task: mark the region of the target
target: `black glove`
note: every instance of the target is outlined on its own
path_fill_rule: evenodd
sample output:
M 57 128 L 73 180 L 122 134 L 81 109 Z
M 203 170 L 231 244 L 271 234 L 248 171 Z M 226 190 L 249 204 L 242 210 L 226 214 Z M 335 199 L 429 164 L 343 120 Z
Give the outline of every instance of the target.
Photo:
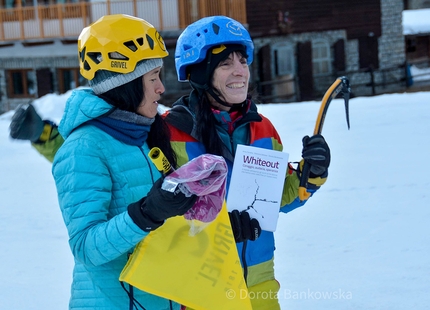
M 257 219 L 251 219 L 249 214 L 247 211 L 243 211 L 239 212 L 238 210 L 234 210 L 228 213 L 229 215 L 233 233 L 236 242 L 242 242 L 248 240 L 254 241 L 258 239 L 261 234 L 261 228 L 259 223 Z
M 187 197 L 178 189 L 173 193 L 160 188 L 164 180 L 163 177 L 156 181 L 151 189 L 146 196 L 137 202 L 129 205 L 128 208 L 128 212 L 135 224 L 145 231 L 151 231 L 161 226 L 165 220 L 171 217 L 184 214 L 193 206 L 197 199 L 196 195 Z
M 303 145 L 302 156 L 304 160 L 310 164 L 310 177 L 317 177 L 322 176 L 326 173 L 330 163 L 330 150 L 323 136 L 319 134 L 310 137 L 306 136 L 302 139 Z
M 10 126 L 10 134 L 11 138 L 16 139 L 25 140 L 29 140 L 33 142 L 37 141 L 43 132 L 45 123 L 42 120 L 40 116 L 39 116 L 31 103 L 27 104 L 20 104 L 17 108 L 15 113 L 12 118 Z

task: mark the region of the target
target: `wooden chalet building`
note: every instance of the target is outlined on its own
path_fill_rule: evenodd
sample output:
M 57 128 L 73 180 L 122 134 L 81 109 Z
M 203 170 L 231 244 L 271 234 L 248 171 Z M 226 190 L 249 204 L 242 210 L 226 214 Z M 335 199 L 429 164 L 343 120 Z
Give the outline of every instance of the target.
M 188 24 L 202 17 L 212 15 L 228 15 L 247 25 L 255 44 L 255 61 L 251 67 L 251 82 L 259 89 L 261 102 L 287 102 L 309 100 L 320 100 L 326 89 L 339 75 L 348 75 L 354 95 L 369 95 L 376 91 L 383 92 L 399 86 L 389 81 L 399 80 L 403 72 L 401 67 L 405 62 L 405 50 L 402 32 L 402 13 L 404 2 L 400 0 L 364 0 L 352 2 L 336 0 L 216 0 L 94 0 L 79 2 L 72 0 L 0 0 L 0 113 L 15 108 L 17 104 L 53 92 L 62 93 L 86 83 L 79 73 L 76 42 L 81 29 L 106 14 L 125 13 L 146 19 L 159 30 L 166 42 L 170 55 L 166 58 L 163 70 L 163 79 L 167 88 L 163 103 L 169 105 L 180 95 L 188 93 L 189 84 L 177 82 L 174 65 L 174 51 L 177 37 Z M 372 80 L 374 88 L 368 87 Z M 397 68 L 391 71 L 385 71 L 390 68 Z

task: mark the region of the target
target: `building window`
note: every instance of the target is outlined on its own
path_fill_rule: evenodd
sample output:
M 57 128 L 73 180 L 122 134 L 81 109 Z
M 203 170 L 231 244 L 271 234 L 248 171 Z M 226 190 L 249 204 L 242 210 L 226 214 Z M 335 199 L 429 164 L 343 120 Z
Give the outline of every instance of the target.
M 30 69 L 22 69 L 20 70 L 8 70 L 6 74 L 7 74 L 8 86 L 8 98 L 28 98 L 35 97 L 36 91 L 36 83 L 35 72 Z
M 64 93 L 70 90 L 77 88 L 77 87 L 87 85 L 87 82 L 85 78 L 80 74 L 79 69 L 80 68 L 62 68 L 58 70 L 59 92 Z
M 274 49 L 275 72 L 276 75 L 279 76 L 283 75 L 294 74 L 294 51 L 292 46 L 279 46 Z
M 316 41 L 312 43 L 312 54 L 313 76 L 319 76 L 329 74 L 331 73 L 331 62 L 330 47 L 328 43 L 324 41 Z
M 408 53 L 412 53 L 416 51 L 416 40 L 415 38 L 407 37 L 406 42 L 406 52 Z

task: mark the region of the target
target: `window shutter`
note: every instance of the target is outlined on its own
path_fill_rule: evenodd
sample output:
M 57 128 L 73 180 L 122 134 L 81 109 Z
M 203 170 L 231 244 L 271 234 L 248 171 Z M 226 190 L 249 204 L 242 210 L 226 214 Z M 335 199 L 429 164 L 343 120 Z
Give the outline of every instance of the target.
M 371 67 L 374 69 L 379 69 L 378 48 L 378 38 L 375 36 L 367 37 L 363 37 L 359 38 L 359 63 L 361 69 L 366 69 Z
M 312 60 L 312 46 L 310 41 L 305 42 L 299 42 L 297 45 L 297 50 L 298 72 L 298 80 L 300 95 L 300 101 L 312 100 L 314 96 L 313 97 L 314 90 Z
M 38 93 L 37 92 L 39 98 L 49 93 L 52 93 L 53 91 L 52 74 L 49 68 L 42 68 L 44 69 L 40 69 L 36 70 L 37 87 Z
M 271 50 L 270 45 L 264 45 L 258 52 L 258 62 L 259 76 L 260 82 L 270 81 L 272 80 L 271 63 Z M 263 85 L 259 90 L 260 94 L 264 97 L 265 96 L 271 96 L 272 94 L 272 85 L 268 84 L 267 85 Z
M 335 72 L 342 72 L 346 71 L 345 54 L 345 44 L 343 39 L 339 39 L 333 46 L 334 54 L 334 63 L 333 65 Z

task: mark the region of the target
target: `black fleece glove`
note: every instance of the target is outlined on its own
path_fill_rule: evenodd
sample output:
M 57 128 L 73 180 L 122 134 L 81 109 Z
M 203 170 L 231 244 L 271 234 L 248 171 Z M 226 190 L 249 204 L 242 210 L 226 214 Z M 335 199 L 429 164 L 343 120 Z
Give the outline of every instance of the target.
M 242 242 L 248 240 L 254 241 L 258 239 L 261 234 L 261 228 L 259 223 L 257 219 L 251 219 L 249 214 L 247 211 L 243 211 L 239 212 L 238 210 L 234 210 L 228 213 L 229 215 L 234 237 L 236 242 Z
M 12 118 L 10 126 L 10 134 L 11 138 L 15 139 L 24 140 L 29 140 L 32 142 L 36 142 L 41 135 L 44 129 L 45 124 L 37 113 L 32 104 L 31 103 L 27 104 L 20 104 L 17 108 L 15 113 Z
M 322 176 L 326 173 L 330 163 L 330 150 L 323 136 L 319 134 L 310 137 L 306 136 L 302 139 L 303 145 L 302 156 L 304 160 L 310 164 L 310 177 L 317 177 Z
M 137 202 L 129 205 L 128 208 L 128 212 L 135 224 L 145 231 L 151 231 L 161 226 L 167 218 L 185 214 L 194 204 L 198 196 L 194 195 L 187 197 L 179 190 L 177 190 L 173 193 L 160 188 L 165 178 L 161 178 L 156 181 L 151 189 L 146 196 Z

